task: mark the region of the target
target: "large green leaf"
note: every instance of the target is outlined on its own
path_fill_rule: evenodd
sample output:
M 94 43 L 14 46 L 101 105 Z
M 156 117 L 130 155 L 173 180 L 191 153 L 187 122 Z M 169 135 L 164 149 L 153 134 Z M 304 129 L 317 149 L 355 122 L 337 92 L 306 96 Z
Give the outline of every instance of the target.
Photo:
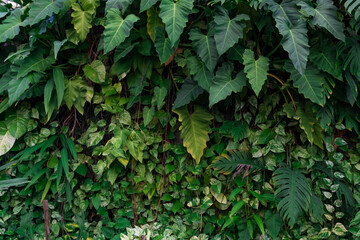
M 198 96 L 203 93 L 203 89 L 195 82 L 190 79 L 186 79 L 184 84 L 182 85 L 181 89 L 177 92 L 177 96 L 174 102 L 174 104 L 173 109 L 177 109 L 187 104 L 196 99 L 197 99 Z
M 210 93 L 209 98 L 209 107 L 211 107 L 218 102 L 224 99 L 228 96 L 233 92 L 237 93 L 241 91 L 244 86 L 246 86 L 246 78 L 244 72 L 239 72 L 233 80 L 232 76 L 233 66 L 231 63 L 224 63 L 219 69 L 216 73 L 215 80 L 214 78 L 214 83 L 211 85 L 209 93 Z
M 344 28 L 344 24 L 339 21 L 337 14 L 337 8 L 333 5 L 333 1 L 329 0 L 317 0 L 317 5 L 315 9 L 307 3 L 303 2 L 299 3 L 303 10 L 309 15 L 313 17 L 310 22 L 314 25 L 324 28 L 330 32 L 334 37 L 342 41 L 345 41 Z
M 50 56 L 46 58 L 43 58 L 43 54 L 42 51 L 38 50 L 33 53 L 32 53 L 25 59 L 23 64 L 20 67 L 17 74 L 17 78 L 21 78 L 25 76 L 29 73 L 33 71 L 38 72 L 42 72 L 46 70 L 55 60 L 53 56 Z
M 72 6 L 73 11 L 71 15 L 73 18 L 71 22 L 73 24 L 80 41 L 84 41 L 86 38 L 92 26 L 92 21 L 93 15 L 95 12 L 95 5 L 94 1 L 90 0 L 84 0 L 80 1 L 81 5 L 78 3 L 73 3 Z
M 77 78 L 67 80 L 66 78 L 65 81 L 65 86 L 64 99 L 65 103 L 69 109 L 71 109 L 73 105 L 82 115 L 83 113 L 83 108 L 86 101 L 90 102 L 92 98 L 94 93 L 92 88 L 84 81 L 83 81 L 81 77 L 75 77 Z
M 244 72 L 245 72 L 251 86 L 257 96 L 261 90 L 267 78 L 267 73 L 269 69 L 269 59 L 263 56 L 260 56 L 256 61 L 255 59 L 253 51 L 249 49 L 246 49 L 243 55 L 243 64 L 245 65 Z
M 194 75 L 194 79 L 198 84 L 201 87 L 208 92 L 210 91 L 210 87 L 212 86 L 214 77 L 213 73 L 211 73 L 209 69 L 206 67 L 204 63 L 194 56 L 189 56 L 191 57 L 187 57 L 187 64 L 190 69 L 190 75 Z
M 199 30 L 199 29 L 195 28 L 190 31 L 189 36 L 190 34 L 190 39 L 194 48 L 201 59 L 206 65 L 208 69 L 209 69 L 212 73 L 217 63 L 218 55 L 214 38 L 211 36 L 202 34 Z
M 110 9 L 107 14 L 107 19 L 105 27 L 104 36 L 104 53 L 107 53 L 112 50 L 120 44 L 130 35 L 130 31 L 133 27 L 133 24 L 139 20 L 140 19 L 136 16 L 132 14 L 128 15 L 125 19 L 122 18 L 120 13 L 118 9 Z
M 343 67 L 344 71 L 347 67 L 349 69 L 351 73 L 359 78 L 360 78 L 360 58 L 358 57 L 360 54 L 360 45 L 357 37 L 353 37 L 351 38 L 347 38 L 347 41 L 345 47 L 347 48 L 346 50 L 347 52 L 346 53 L 345 62 Z
M 140 5 L 140 12 L 146 11 L 147 10 L 153 6 L 158 0 L 141 0 Z
M 15 36 L 19 34 L 20 30 L 20 26 L 24 26 L 28 23 L 26 21 L 22 22 L 21 17 L 21 10 L 19 9 L 15 9 L 11 14 L 11 15 L 6 18 L 0 25 L 0 43 L 9 40 L 13 39 Z
M 188 20 L 188 16 L 191 12 L 193 5 L 194 0 L 180 0 L 176 2 L 172 0 L 162 0 L 160 6 L 160 11 L 159 15 L 162 20 L 165 24 L 165 28 L 171 43 L 172 47 L 176 45 L 185 27 Z
M 54 68 L 53 71 L 53 77 L 56 89 L 57 95 L 57 100 L 58 106 L 59 108 L 61 104 L 63 99 L 65 88 L 65 83 L 64 85 L 65 78 L 63 73 L 61 69 L 57 68 Z
M 107 13 L 109 9 L 117 9 L 121 11 L 123 14 L 127 9 L 131 4 L 132 4 L 133 0 L 108 0 L 107 2 L 106 0 L 106 5 L 105 9 Z
M 148 10 L 147 11 L 147 23 L 146 28 L 147 26 L 147 31 L 152 41 L 155 42 L 156 27 L 161 26 L 163 26 L 163 23 L 154 7 L 153 7 Z
M 17 139 L 24 135 L 27 131 L 28 123 L 30 119 L 29 114 L 29 110 L 25 107 L 27 106 L 21 106 L 23 107 L 19 107 L 13 112 L 9 112 L 8 115 L 5 120 L 6 122 L 7 128 L 11 135 Z
M 289 225 L 292 226 L 295 224 L 298 218 L 303 212 L 308 210 L 310 202 L 311 189 L 305 177 L 300 170 L 292 170 L 288 168 L 283 167 L 276 170 L 273 177 L 276 189 L 275 193 L 275 197 L 280 200 L 278 204 L 278 208 L 283 218 L 289 221 Z
M 312 48 L 310 52 L 310 56 L 309 56 L 312 63 L 314 63 L 317 67 L 323 71 L 327 72 L 337 78 L 341 80 L 342 80 L 342 69 L 338 67 L 339 65 L 339 61 L 337 61 L 336 52 L 337 54 L 336 49 L 332 44 L 331 46 L 331 42 L 327 42 L 327 43 L 328 44 L 321 48 L 321 50 L 314 48 Z
M 299 12 L 299 8 L 297 6 L 297 2 L 298 4 L 299 0 L 284 0 L 279 4 L 277 3 L 273 0 L 265 0 L 265 1 L 269 6 L 269 8 L 272 12 L 273 17 L 277 23 L 280 19 L 287 21 L 290 25 L 291 26 L 295 25 L 296 23 L 299 19 L 301 15 Z
M 29 87 L 29 81 L 27 77 L 23 78 L 12 78 L 8 85 L 8 89 L 9 103 L 10 105 L 19 100 L 20 100 L 21 97 Z
M 299 20 L 295 25 L 291 26 L 292 24 L 287 21 L 283 19 L 279 19 L 276 25 L 280 32 L 283 36 L 282 43 L 283 48 L 289 53 L 289 57 L 292 62 L 294 66 L 300 73 L 300 74 L 304 74 L 306 67 L 307 62 L 309 53 L 309 48 L 308 41 L 306 24 L 303 20 Z
M 8 152 L 13 146 L 15 142 L 16 138 L 12 136 L 8 130 L 6 125 L 4 122 L 0 122 L 0 156 L 1 156 Z
M 100 60 L 96 60 L 89 64 L 88 64 L 83 67 L 83 70 L 87 78 L 88 78 L 95 83 L 96 83 L 100 84 L 105 82 L 106 72 L 106 70 L 104 65 Z
M 282 222 L 281 215 L 280 217 L 279 213 L 271 213 L 271 211 L 266 211 L 265 216 L 265 225 L 271 236 L 274 240 L 276 239 L 279 233 L 281 228 Z
M 29 16 L 30 25 L 33 25 L 46 18 L 47 17 L 52 15 L 53 13 L 56 14 L 59 12 L 62 5 L 62 0 L 55 0 L 57 1 L 49 0 L 36 0 L 31 3 L 30 7 Z
M 323 86 L 324 82 L 324 76 L 317 68 L 310 64 L 302 76 L 288 61 L 284 66 L 284 69 L 290 73 L 291 77 L 294 81 L 294 86 L 299 89 L 297 90 L 302 94 L 313 102 L 318 104 L 324 106 L 326 100 Z
M 242 14 L 236 16 L 236 17 L 231 20 L 227 12 L 223 7 L 219 7 L 216 12 L 214 19 L 216 24 L 215 27 L 215 37 L 214 35 L 217 50 L 220 56 L 224 53 L 236 43 L 237 43 L 239 39 L 243 37 L 243 30 L 246 25 L 242 22 L 249 19 L 248 15 Z
M 181 132 L 180 136 L 183 140 L 183 144 L 187 149 L 187 150 L 196 161 L 197 165 L 199 163 L 202 156 L 203 156 L 203 152 L 206 147 L 206 143 L 209 139 L 208 134 L 212 132 L 210 126 L 213 116 L 204 109 L 198 106 L 194 106 L 194 111 L 191 115 L 185 105 L 184 107 L 174 110 L 175 113 L 178 114 L 181 125 L 179 129 Z
M 165 32 L 163 28 L 164 27 L 157 26 L 155 32 L 156 30 L 155 39 L 155 47 L 159 57 L 161 63 L 165 63 L 172 55 L 175 52 L 176 48 L 177 47 L 172 47 L 169 39 L 167 38 L 165 38 Z
M 356 19 L 358 19 L 360 15 L 360 1 L 358 0 L 344 0 L 346 1 L 342 1 L 344 2 L 344 6 L 348 12 L 349 13 L 353 15 L 354 15 L 355 20 Z

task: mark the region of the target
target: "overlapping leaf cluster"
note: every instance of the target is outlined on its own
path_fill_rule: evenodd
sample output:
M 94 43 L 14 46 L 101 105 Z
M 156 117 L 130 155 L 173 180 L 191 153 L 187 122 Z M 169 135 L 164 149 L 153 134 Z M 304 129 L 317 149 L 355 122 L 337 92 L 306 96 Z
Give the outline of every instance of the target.
M 145 234 L 155 239 L 247 239 L 262 237 L 289 239 L 305 238 L 316 239 L 360 237 L 359 222 L 354 210 L 359 203 L 360 161 L 359 135 L 360 101 L 358 90 L 360 83 L 360 41 L 358 31 L 360 27 L 360 5 L 358 1 L 306 0 L 212 0 L 28 0 L 0 3 L 0 216 L 0 239 L 25 238 L 31 239 L 44 238 L 43 200 L 48 200 L 51 213 L 51 239 L 85 238 L 104 239 L 142 239 Z

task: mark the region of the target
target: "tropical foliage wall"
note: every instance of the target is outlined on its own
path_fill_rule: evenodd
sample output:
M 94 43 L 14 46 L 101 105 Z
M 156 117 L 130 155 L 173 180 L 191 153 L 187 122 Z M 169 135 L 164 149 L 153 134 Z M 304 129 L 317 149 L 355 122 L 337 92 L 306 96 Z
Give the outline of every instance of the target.
M 291 239 L 360 239 L 360 145 L 359 141 L 360 99 L 358 92 L 360 75 L 360 2 L 356 0 L 282 0 L 106 0 L 17 0 L 0 3 L 0 239 L 45 239 L 49 228 L 49 239 Z M 44 218 L 44 211 L 49 214 L 49 219 Z

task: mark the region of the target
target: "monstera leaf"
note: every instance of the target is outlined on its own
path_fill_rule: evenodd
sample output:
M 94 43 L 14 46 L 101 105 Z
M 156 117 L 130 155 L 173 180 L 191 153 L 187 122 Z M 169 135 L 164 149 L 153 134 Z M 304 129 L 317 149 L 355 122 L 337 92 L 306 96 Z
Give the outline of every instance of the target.
M 244 72 L 239 72 L 235 78 L 233 80 L 232 76 L 233 66 L 231 63 L 224 63 L 219 69 L 216 73 L 216 74 L 213 85 L 211 85 L 209 93 L 210 93 L 209 100 L 209 107 L 211 107 L 218 102 L 224 99 L 228 96 L 233 92 L 237 93 L 241 91 L 242 89 L 246 84 L 246 78 Z
M 180 0 L 175 3 L 173 0 L 162 0 L 160 6 L 160 11 L 159 15 L 162 20 L 165 24 L 165 28 L 171 43 L 172 48 L 178 41 L 188 20 L 188 16 L 191 12 L 193 5 L 194 0 Z
M 247 77 L 249 80 L 251 86 L 257 96 L 261 90 L 261 89 L 267 78 L 267 73 L 269 69 L 269 59 L 263 56 L 261 56 L 256 60 L 255 60 L 253 51 L 249 49 L 246 49 L 243 55 L 243 62 L 245 66 L 244 71 L 247 75 Z
M 4 122 L 0 122 L 0 156 L 1 156 L 8 152 L 13 146 L 15 142 L 16 138 L 12 136 L 8 130 L 6 125 Z
M 342 41 L 345 41 L 345 36 L 343 32 L 344 28 L 344 24 L 338 20 L 337 12 L 337 8 L 333 4 L 332 0 L 317 0 L 317 6 L 318 7 L 314 8 L 307 3 L 306 2 L 302 2 L 299 4 L 305 12 L 309 15 L 313 17 L 310 22 L 314 25 L 324 28 L 330 32 L 334 37 Z
M 358 0 L 346 0 L 344 5 L 346 9 L 350 14 L 354 15 L 355 19 L 358 19 L 360 15 L 360 1 Z
M 324 82 L 324 76 L 317 68 L 310 64 L 302 76 L 288 61 L 284 66 L 284 69 L 290 73 L 291 77 L 294 81 L 294 86 L 299 89 L 297 90 L 302 94 L 313 102 L 318 104 L 324 106 L 326 100 L 323 86 Z
M 239 39 L 243 37 L 243 30 L 245 27 L 245 23 L 242 22 L 245 20 L 249 20 L 249 16 L 244 14 L 237 15 L 237 16 L 231 20 L 227 12 L 223 7 L 219 7 L 215 15 L 214 19 L 216 24 L 215 27 L 215 37 L 216 47 L 218 52 L 220 56 L 224 53 L 236 43 L 237 43 Z
M 303 212 L 308 210 L 310 202 L 311 193 L 311 189 L 304 175 L 298 170 L 292 170 L 288 168 L 283 167 L 276 170 L 273 177 L 275 187 L 277 188 L 275 192 L 275 197 L 279 199 L 280 201 L 278 205 L 280 212 L 284 219 L 288 220 L 290 226 L 293 226 L 298 218 Z
M 140 5 L 140 12 L 146 11 L 147 10 L 153 6 L 158 0 L 141 0 Z
M 187 150 L 196 161 L 197 165 L 199 163 L 201 158 L 203 154 L 203 151 L 206 147 L 206 143 L 209 139 L 208 134 L 212 132 L 210 126 L 213 116 L 204 109 L 198 106 L 194 106 L 194 113 L 190 114 L 186 106 L 173 111 L 178 114 L 181 125 L 179 129 L 181 131 L 181 135 L 180 135 L 183 140 L 183 144 L 187 149 Z
M 122 18 L 119 10 L 117 9 L 110 9 L 107 14 L 107 19 L 105 27 L 104 36 L 104 54 L 107 53 L 112 50 L 120 44 L 125 41 L 126 38 L 130 35 L 130 31 L 133 27 L 133 24 L 139 20 L 140 19 L 136 16 L 132 14 L 128 15 L 125 19 Z
M 317 67 L 323 71 L 327 72 L 340 80 L 342 80 L 342 69 L 338 66 L 338 62 L 336 56 L 337 51 L 336 50 L 335 46 L 333 46 L 331 42 L 327 42 L 327 45 L 320 49 L 312 48 L 310 52 L 310 56 L 309 57 L 312 63 L 314 63 Z
M 30 6 L 29 17 L 30 25 L 33 25 L 39 22 L 47 17 L 52 15 L 53 13 L 57 14 L 59 12 L 62 5 L 62 1 L 60 0 L 53 1 L 51 0 L 35 0 Z
M 21 10 L 19 9 L 15 9 L 11 14 L 11 15 L 6 18 L 0 25 L 0 43 L 12 39 L 17 35 L 19 34 L 20 30 L 20 26 L 24 26 L 28 23 L 24 22 L 22 22 L 21 17 Z
M 95 3 L 91 0 L 84 0 L 80 1 L 81 5 L 78 3 L 73 3 L 72 6 L 73 11 L 71 15 L 73 18 L 71 23 L 73 24 L 77 34 L 80 40 L 83 41 L 85 40 L 92 26 L 92 21 L 93 15 L 95 12 Z
M 212 73 L 216 65 L 218 57 L 218 55 L 214 38 L 212 36 L 204 35 L 196 28 L 197 29 L 192 29 L 189 34 L 194 48 L 201 59 L 205 64 Z
M 291 26 L 291 23 L 283 19 L 279 19 L 276 25 L 280 32 L 283 36 L 282 43 L 283 48 L 289 53 L 289 57 L 292 62 L 294 66 L 300 73 L 300 74 L 304 74 L 306 67 L 307 62 L 309 53 L 309 48 L 308 41 L 306 24 L 303 20 L 299 20 L 295 25 Z
M 171 46 L 170 40 L 167 38 L 165 38 L 165 32 L 163 28 L 164 27 L 157 26 L 155 32 L 156 30 L 155 41 L 155 46 L 156 50 L 159 55 L 159 58 L 161 63 L 165 63 L 172 55 L 175 52 L 176 48 Z

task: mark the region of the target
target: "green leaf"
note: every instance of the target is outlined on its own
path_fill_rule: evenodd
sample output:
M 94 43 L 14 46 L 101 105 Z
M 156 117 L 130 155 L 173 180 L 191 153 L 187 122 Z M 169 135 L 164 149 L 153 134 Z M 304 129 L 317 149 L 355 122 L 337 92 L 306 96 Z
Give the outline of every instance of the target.
M 62 5 L 62 1 L 60 0 L 53 1 L 51 0 L 36 0 L 31 3 L 30 7 L 29 16 L 30 25 L 33 25 L 39 22 L 47 17 L 52 15 L 53 13 L 56 14 L 59 12 Z
M 304 94 L 305 98 L 309 99 L 313 102 L 318 104 L 324 106 L 326 100 L 323 85 L 325 80 L 323 74 L 315 67 L 310 63 L 306 70 L 302 76 L 292 65 L 287 62 L 284 66 L 284 69 L 291 74 L 291 77 L 294 81 L 294 87 L 298 88 L 299 93 Z
M 214 35 L 217 50 L 220 57 L 224 53 L 236 43 L 238 42 L 239 38 L 243 38 L 243 30 L 246 25 L 241 21 L 249 20 L 248 15 L 242 14 L 236 16 L 236 17 L 231 20 L 227 12 L 223 7 L 219 7 L 216 12 L 214 19 L 216 24 L 215 27 L 215 37 Z
M 216 73 L 216 74 L 213 85 L 210 87 L 209 96 L 209 106 L 210 108 L 215 104 L 222 100 L 223 100 L 228 96 L 230 96 L 232 92 L 236 93 L 241 91 L 246 84 L 246 78 L 244 72 L 239 72 L 233 80 L 232 76 L 233 66 L 231 63 L 224 63 L 219 69 Z
M 45 198 L 51 186 L 52 180 L 48 180 L 45 186 L 44 190 L 42 194 L 41 201 L 39 202 L 43 202 L 43 201 Z
M 252 167 L 254 169 L 261 169 L 263 168 L 259 162 L 251 158 L 251 156 L 247 153 L 243 151 L 232 151 L 231 150 L 230 155 L 224 154 L 215 158 L 211 164 L 210 166 L 216 170 L 218 172 L 227 175 L 234 171 L 240 165 L 248 165 Z
M 106 23 L 104 33 L 104 54 L 108 53 L 120 44 L 130 35 L 130 31 L 133 27 L 134 23 L 138 21 L 139 19 L 138 17 L 132 14 L 128 15 L 125 19 L 122 18 L 119 10 L 115 9 L 110 9 L 107 14 L 106 17 Z
M 54 68 L 53 71 L 53 78 L 55 83 L 57 95 L 57 100 L 58 106 L 59 108 L 61 104 L 63 99 L 65 88 L 65 83 L 64 85 L 65 79 L 64 75 L 62 71 L 62 70 L 58 68 Z
M 264 234 L 265 236 L 265 232 L 263 222 L 259 216 L 255 214 L 253 214 L 253 217 L 259 228 L 263 236 Z
M 176 48 L 177 47 L 172 47 L 169 39 L 167 38 L 165 38 L 165 32 L 163 28 L 159 26 L 157 26 L 155 32 L 156 30 L 155 37 L 155 48 L 159 56 L 160 61 L 162 64 L 166 62 L 172 55 L 175 52 Z
M 143 110 L 143 114 L 144 124 L 145 127 L 149 124 L 153 117 L 155 113 L 155 109 L 156 108 L 152 107 L 149 109 L 146 105 Z
M 4 122 L 0 122 L 0 156 L 1 156 L 7 153 L 13 146 L 15 142 L 16 138 L 12 136 L 10 132 L 9 132 L 5 123 Z
M 154 89 L 154 99 L 155 99 L 158 110 L 160 110 L 164 104 L 164 100 L 168 93 L 167 89 L 165 87 L 161 87 L 161 88 L 156 86 Z
M 88 64 L 83 67 L 83 70 L 87 78 L 88 78 L 95 83 L 96 83 L 100 84 L 105 82 L 106 72 L 106 70 L 104 65 L 100 60 L 96 60 L 89 64 Z
M 140 7 L 140 13 L 147 10 L 153 6 L 158 0 L 141 0 Z
M 299 20 L 295 25 L 291 26 L 292 25 L 283 19 L 279 19 L 276 25 L 280 33 L 283 37 L 282 41 L 282 45 L 285 51 L 289 52 L 289 57 L 292 62 L 294 66 L 299 72 L 300 74 L 304 74 L 306 67 L 307 62 L 309 53 L 309 46 L 308 41 L 306 24 L 303 20 Z
M 64 147 L 61 151 L 61 163 L 67 180 L 70 181 L 69 174 L 69 164 L 68 153 L 66 149 Z
M 325 212 L 324 211 L 324 206 L 320 198 L 313 194 L 311 197 L 310 205 L 309 207 L 309 211 L 310 215 L 320 222 L 321 223 L 323 223 L 323 217 Z
M 308 210 L 309 205 L 310 201 L 311 189 L 304 175 L 298 170 L 292 170 L 289 168 L 282 167 L 277 169 L 274 173 L 273 180 L 274 178 L 274 185 L 276 188 L 275 195 L 280 201 L 277 207 L 284 219 L 288 220 L 290 226 L 294 226 L 298 218 L 303 212 Z
M 156 32 L 155 30 L 157 26 L 159 26 L 163 27 L 163 23 L 159 16 L 158 17 L 158 12 L 156 11 L 154 7 L 153 7 L 148 10 L 147 11 L 147 31 L 152 41 L 155 42 L 155 36 Z
M 269 69 L 269 59 L 263 56 L 261 56 L 256 60 L 255 60 L 253 51 L 249 50 L 251 49 L 246 49 L 243 55 L 244 65 L 245 65 L 244 72 L 245 72 L 251 86 L 257 96 L 260 92 L 267 78 L 267 73 Z
M 17 186 L 25 184 L 29 182 L 26 178 L 15 178 L 13 179 L 5 180 L 1 180 L 0 183 L 0 189 L 8 188 L 13 186 Z
M 70 110 L 74 105 L 78 111 L 82 114 L 83 114 L 83 107 L 86 101 L 90 102 L 92 98 L 94 93 L 92 88 L 84 81 L 83 81 L 81 77 L 75 77 L 77 78 L 67 80 L 66 78 L 65 81 L 65 86 L 64 99 L 65 103 Z
M 229 214 L 229 216 L 230 218 L 238 212 L 245 203 L 243 200 L 241 200 L 235 204 L 232 208 Z
M 298 6 L 301 6 L 303 11 L 304 11 L 309 15 L 313 17 L 310 22 L 312 24 L 324 28 L 330 32 L 334 37 L 344 42 L 345 42 L 344 25 L 343 23 L 339 21 L 337 14 L 337 8 L 333 5 L 333 1 L 329 0 L 317 0 L 317 5 L 315 9 L 306 2 L 300 2 Z
M 277 237 L 280 231 L 282 223 L 282 221 L 281 217 L 279 213 L 271 213 L 271 211 L 266 211 L 265 216 L 265 225 L 271 237 L 275 240 Z
M 41 50 L 38 50 L 28 56 L 20 67 L 17 74 L 17 78 L 21 78 L 26 76 L 29 73 L 33 71 L 38 72 L 42 72 L 46 70 L 53 62 L 54 64 L 54 57 L 50 56 L 44 59 L 43 55 Z
M 54 81 L 55 80 L 51 79 L 46 83 L 44 90 L 44 102 L 45 112 L 48 113 L 50 100 L 51 98 L 52 93 L 54 86 Z
M 327 72 L 335 77 L 340 80 L 342 80 L 342 70 L 339 66 L 338 68 L 339 63 L 336 58 L 336 48 L 329 42 L 320 50 L 312 48 L 310 52 L 310 58 L 311 62 L 315 64 L 320 70 Z
M 199 86 L 195 82 L 190 79 L 186 79 L 184 84 L 183 84 L 181 88 L 177 93 L 177 94 L 176 98 L 174 102 L 173 109 L 177 109 L 185 105 L 186 105 L 197 98 L 199 95 L 203 93 L 203 89 Z
M 269 6 L 269 8 L 272 12 L 273 18 L 274 18 L 276 22 L 283 20 L 287 21 L 290 25 L 291 26 L 296 25 L 297 21 L 299 20 L 301 15 L 297 6 L 298 1 L 300 0 L 284 0 L 279 4 L 272 0 L 265 0 L 265 1 Z
M 190 69 L 190 74 L 194 75 L 194 79 L 198 84 L 201 87 L 208 92 L 210 91 L 210 88 L 213 84 L 214 75 L 207 68 L 204 63 L 193 56 L 189 56 L 191 57 L 187 57 L 187 64 Z
M 27 126 L 30 119 L 29 112 L 25 105 L 21 107 L 17 107 L 16 112 L 9 112 L 8 116 L 5 118 L 6 122 L 7 128 L 12 136 L 13 136 L 17 139 L 24 135 L 27 131 Z
M 131 41 L 127 41 L 129 40 L 127 39 L 116 48 L 114 57 L 114 61 L 116 62 L 123 58 L 132 51 L 132 50 L 138 43 L 131 44 Z
M 91 0 L 80 0 L 81 6 L 78 2 L 77 4 L 76 2 L 72 4 L 72 7 L 73 11 L 71 15 L 73 19 L 72 19 L 71 23 L 73 24 L 80 41 L 84 41 L 86 38 L 92 26 L 92 21 L 93 15 L 95 12 L 95 3 Z
M 18 78 L 12 79 L 9 83 L 8 87 L 9 105 L 11 105 L 15 102 L 21 99 L 21 98 L 24 93 L 29 87 L 29 81 L 27 77 L 23 78 Z
M 160 11 L 159 16 L 165 24 L 165 28 L 171 43 L 171 47 L 174 47 L 179 40 L 180 36 L 184 29 L 188 20 L 188 15 L 192 12 L 193 4 L 194 0 L 180 0 L 175 3 L 173 0 L 162 0 L 160 6 Z
M 345 59 L 345 64 L 344 62 L 343 70 L 349 69 L 351 73 L 359 78 L 360 76 L 360 58 L 358 57 L 360 53 L 360 45 L 358 41 L 358 38 L 352 37 L 354 38 L 347 38 L 346 46 L 348 49 Z
M 186 106 L 172 111 L 179 115 L 179 121 L 181 122 L 181 126 L 178 128 L 181 132 L 180 136 L 183 140 L 183 144 L 187 149 L 187 150 L 196 161 L 197 165 L 199 163 L 201 158 L 203 154 L 203 151 L 206 147 L 206 143 L 209 139 L 208 134 L 212 132 L 210 126 L 213 116 L 204 109 L 198 106 L 194 106 L 194 113 L 190 114 Z
M 61 41 L 54 41 L 54 58 L 57 59 L 57 56 L 60 49 L 68 40 L 69 39 L 65 39 Z
M 212 36 L 204 35 L 202 34 L 198 28 L 195 28 L 190 31 L 189 35 L 192 42 L 192 45 L 201 59 L 205 64 L 212 73 L 217 63 L 218 55 L 214 38 Z
M 110 9 L 117 9 L 121 11 L 123 14 L 127 9 L 131 4 L 132 4 L 133 0 L 108 0 L 107 2 L 106 0 L 106 5 L 105 9 L 107 13 Z
M 22 22 L 21 17 L 21 10 L 19 9 L 15 9 L 0 25 L 0 43 L 7 41 L 12 39 L 20 33 L 20 26 L 25 26 L 27 22 Z

